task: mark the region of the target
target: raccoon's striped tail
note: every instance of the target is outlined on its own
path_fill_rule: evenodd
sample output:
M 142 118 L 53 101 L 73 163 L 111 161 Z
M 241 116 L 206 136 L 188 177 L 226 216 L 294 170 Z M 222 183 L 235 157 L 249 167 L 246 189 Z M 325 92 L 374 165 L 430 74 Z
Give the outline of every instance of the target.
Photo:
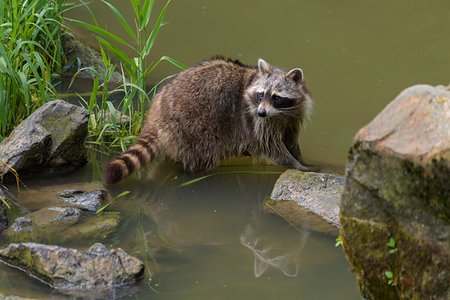
M 148 162 L 154 159 L 158 153 L 159 149 L 157 145 L 154 137 L 140 137 L 134 144 L 127 149 L 127 151 L 110 161 L 106 166 L 104 174 L 104 177 L 107 184 L 113 184 L 118 182 L 124 177 L 139 169 L 143 166 Z

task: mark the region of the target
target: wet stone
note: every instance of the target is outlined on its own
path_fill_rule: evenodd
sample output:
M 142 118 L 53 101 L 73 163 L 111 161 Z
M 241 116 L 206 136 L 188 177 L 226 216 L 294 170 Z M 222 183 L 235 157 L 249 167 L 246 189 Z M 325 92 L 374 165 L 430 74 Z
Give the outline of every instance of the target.
M 18 218 L 14 222 L 13 226 L 2 233 L 11 241 L 22 241 L 51 242 L 56 240 L 60 242 L 90 239 L 103 239 L 113 232 L 118 227 L 120 219 L 120 212 L 104 212 L 101 214 L 95 214 L 88 212 L 84 212 L 80 209 L 71 207 L 50 207 L 41 209 L 37 211 Z
M 57 193 L 58 197 L 66 203 L 76 207 L 90 211 L 96 211 L 102 207 L 102 202 L 104 202 L 106 195 L 106 191 L 102 190 L 97 190 L 88 192 L 80 190 L 65 190 Z
M 46 245 L 35 243 L 13 243 L 0 251 L 0 259 L 13 266 L 30 273 L 42 280 L 54 288 L 64 293 L 72 294 L 75 290 L 77 295 L 81 295 L 87 297 L 108 297 L 108 290 L 110 293 L 112 287 L 118 287 L 131 284 L 136 282 L 142 278 L 144 274 L 144 264 L 138 259 L 129 255 L 120 248 L 108 250 L 105 246 L 99 243 L 94 244 L 88 251 L 84 251 L 56 246 Z
M 269 212 L 278 213 L 297 226 L 306 227 L 314 231 L 337 234 L 339 226 L 339 204 L 345 181 L 343 177 L 331 174 L 311 173 L 307 173 L 296 170 L 287 170 L 280 176 L 275 185 L 271 195 L 271 199 L 265 203 L 264 209 Z
M 29 230 L 35 226 L 37 225 L 33 222 L 33 221 L 26 217 L 17 217 L 11 227 L 14 232 L 23 232 Z

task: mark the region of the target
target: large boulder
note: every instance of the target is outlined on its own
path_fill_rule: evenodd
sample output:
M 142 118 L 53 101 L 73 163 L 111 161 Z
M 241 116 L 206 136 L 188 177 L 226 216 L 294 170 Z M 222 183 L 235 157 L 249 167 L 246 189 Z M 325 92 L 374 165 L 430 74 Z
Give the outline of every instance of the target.
M 96 243 L 85 252 L 80 250 L 40 244 L 34 243 L 22 243 L 18 244 L 11 244 L 0 251 L 0 259 L 13 266 L 30 273 L 47 283 L 52 287 L 69 294 L 74 290 L 78 291 L 77 295 L 83 294 L 88 297 L 96 297 L 100 296 L 102 291 L 135 282 L 142 278 L 144 274 L 144 264 L 138 259 L 129 255 L 120 248 L 109 250 L 102 244 Z
M 286 171 L 280 176 L 275 185 L 271 194 L 270 200 L 265 203 L 264 209 L 269 212 L 281 215 L 294 225 L 302 227 L 307 227 L 311 230 L 333 234 L 337 234 L 339 226 L 339 205 L 341 196 L 344 186 L 344 178 L 340 176 L 331 174 L 311 173 L 307 173 L 291 169 Z
M 38 109 L 20 124 L 9 136 L 0 143 L 0 159 L 9 166 L 9 167 L 0 162 L 0 175 L 11 176 L 10 167 L 16 170 L 20 177 L 27 177 L 37 173 L 46 175 L 71 171 L 87 162 L 87 152 L 84 146 L 84 142 L 88 132 L 88 120 L 89 114 L 87 110 L 78 106 L 73 105 L 61 100 L 56 100 L 47 103 Z
M 341 230 L 344 250 L 357 276 L 359 288 L 363 296 L 368 299 L 450 299 L 450 113 L 450 93 L 447 88 L 418 85 L 405 90 L 395 99 L 372 121 L 358 132 L 353 141 L 346 167 L 346 183 L 341 202 L 340 213 Z

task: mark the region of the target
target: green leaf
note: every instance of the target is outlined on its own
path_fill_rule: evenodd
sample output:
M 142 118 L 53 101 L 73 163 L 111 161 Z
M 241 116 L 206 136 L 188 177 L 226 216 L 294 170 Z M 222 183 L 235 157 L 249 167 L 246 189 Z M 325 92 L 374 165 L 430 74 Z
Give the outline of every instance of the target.
M 126 20 L 123 16 L 113 5 L 108 2 L 104 0 L 101 1 L 110 7 L 109 8 L 113 11 L 113 12 L 118 19 L 119 21 L 131 37 L 136 41 L 138 40 L 135 34 L 129 25 Z
M 393 278 L 393 272 L 389 271 L 385 271 L 385 274 L 386 278 L 391 279 Z
M 121 193 L 115 197 L 108 203 L 98 210 L 97 209 L 96 213 L 100 213 L 104 210 L 117 199 L 124 196 L 128 195 L 128 194 L 132 192 L 129 191 L 125 191 Z
M 180 62 L 174 59 L 167 56 L 162 56 L 160 59 L 160 61 L 164 61 L 164 60 L 169 62 L 179 68 L 183 70 L 187 69 L 188 67 Z
M 142 11 L 143 15 L 142 16 L 142 21 L 140 25 L 139 30 L 142 31 L 148 24 L 150 19 L 154 4 L 155 1 L 153 0 L 146 0 L 144 3 Z
M 192 184 L 210 177 L 216 175 L 238 174 L 266 174 L 264 175 L 270 174 L 268 175 L 274 174 L 278 174 L 276 175 L 282 174 L 282 172 L 264 171 L 229 171 L 225 172 L 218 172 L 210 174 L 188 181 L 177 186 L 177 188 L 179 188 L 187 186 Z
M 162 26 L 162 21 L 168 6 L 170 2 L 170 0 L 169 0 L 164 7 L 159 16 L 149 37 L 143 49 L 142 56 L 145 57 L 149 54 L 152 47 L 155 41 L 157 35 L 161 26 Z
M 67 20 L 84 27 L 89 30 L 93 32 L 106 38 L 108 38 L 112 40 L 127 46 L 136 51 L 137 50 L 128 43 L 121 38 L 97 26 L 87 23 L 86 22 L 73 19 L 67 18 Z
M 395 248 L 396 247 L 396 243 L 394 238 L 392 237 L 390 237 L 389 241 L 386 245 L 391 248 Z

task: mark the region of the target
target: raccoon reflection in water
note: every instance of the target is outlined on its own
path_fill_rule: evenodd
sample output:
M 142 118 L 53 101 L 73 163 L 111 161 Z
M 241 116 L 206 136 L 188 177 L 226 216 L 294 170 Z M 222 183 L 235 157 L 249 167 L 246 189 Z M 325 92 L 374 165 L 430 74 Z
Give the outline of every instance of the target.
M 299 142 L 300 125 L 309 118 L 312 106 L 311 96 L 304 83 L 303 71 L 297 67 L 289 71 L 272 66 L 260 58 L 257 66 L 245 65 L 240 62 L 216 57 L 202 62 L 197 65 L 179 73 L 159 91 L 152 102 L 148 116 L 138 139 L 126 152 L 109 162 L 105 171 L 105 179 L 107 183 L 115 183 L 152 160 L 158 155 L 162 154 L 192 172 L 216 167 L 222 161 L 232 156 L 250 155 L 257 159 L 265 159 L 280 165 L 305 171 L 309 170 L 303 162 Z
M 254 256 L 254 274 L 256 278 L 260 277 L 270 267 L 282 270 L 283 274 L 290 277 L 294 277 L 298 275 L 299 267 L 299 263 L 298 258 L 306 242 L 308 236 L 308 232 L 301 232 L 297 240 L 289 240 L 295 244 L 289 245 L 285 245 L 287 239 L 281 239 L 274 236 L 270 236 L 267 231 L 260 230 L 256 234 L 255 224 L 249 223 L 240 237 L 240 241 L 242 245 L 251 250 Z

